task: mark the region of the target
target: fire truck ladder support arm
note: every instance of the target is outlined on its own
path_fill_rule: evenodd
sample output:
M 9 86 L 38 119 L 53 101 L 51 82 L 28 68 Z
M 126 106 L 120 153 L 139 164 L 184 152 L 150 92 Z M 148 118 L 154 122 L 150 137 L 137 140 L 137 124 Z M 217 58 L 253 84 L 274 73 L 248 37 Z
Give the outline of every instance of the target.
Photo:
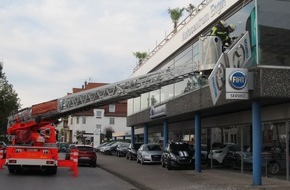
M 143 93 L 158 89 L 163 86 L 164 86 L 181 81 L 189 77 L 195 77 L 199 70 L 191 64 L 185 64 L 178 67 L 161 70 L 143 75 L 125 80 L 107 85 L 84 91 L 77 93 L 72 94 L 58 99 L 58 111 L 60 114 L 68 112 L 72 112 L 87 107 L 99 107 L 108 104 L 140 96 Z

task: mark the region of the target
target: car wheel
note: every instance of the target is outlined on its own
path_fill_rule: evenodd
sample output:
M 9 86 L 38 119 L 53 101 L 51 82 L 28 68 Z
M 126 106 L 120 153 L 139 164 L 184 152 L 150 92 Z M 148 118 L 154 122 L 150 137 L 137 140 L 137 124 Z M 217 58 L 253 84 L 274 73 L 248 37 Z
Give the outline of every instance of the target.
M 276 162 L 270 162 L 268 165 L 268 171 L 271 175 L 275 175 L 279 173 L 280 169 L 280 167 L 278 163 Z
M 167 162 L 166 166 L 168 170 L 171 170 L 172 168 L 170 160 L 167 160 Z
M 141 158 L 141 165 L 142 165 L 146 164 L 144 162 L 144 160 L 145 159 Z

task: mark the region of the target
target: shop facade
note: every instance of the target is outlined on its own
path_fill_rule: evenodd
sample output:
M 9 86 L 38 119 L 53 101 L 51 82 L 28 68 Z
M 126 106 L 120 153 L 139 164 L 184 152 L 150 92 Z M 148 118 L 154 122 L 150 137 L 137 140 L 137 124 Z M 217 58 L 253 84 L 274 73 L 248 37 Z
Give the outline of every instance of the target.
M 197 69 L 195 76 L 144 94 L 139 97 L 128 100 L 128 112 L 127 125 L 131 127 L 132 140 L 136 141 L 140 135 L 145 143 L 154 142 L 165 144 L 171 141 L 185 141 L 195 146 L 195 153 L 199 158 L 202 144 L 206 145 L 209 154 L 218 145 L 221 151 L 227 143 L 237 145 L 239 149 L 228 153 L 221 159 L 214 160 L 212 156 L 209 162 L 211 168 L 233 169 L 237 171 L 253 173 L 253 185 L 261 185 L 261 176 L 274 176 L 282 179 L 289 180 L 289 156 L 290 86 L 290 35 L 289 14 L 290 3 L 286 1 L 262 0 L 251 1 L 239 0 L 208 0 L 199 5 L 193 15 L 189 15 L 175 33 L 144 63 L 134 73 L 132 77 L 158 70 L 174 67 L 184 64 L 190 64 Z M 230 35 L 239 37 L 248 32 L 251 58 L 245 64 L 241 61 L 247 53 L 237 49 L 232 60 L 228 58 L 226 67 L 247 69 L 250 73 L 248 77 L 250 85 L 247 99 L 228 99 L 226 88 L 227 79 L 221 80 L 219 97 L 213 100 L 211 86 L 209 78 L 217 62 L 202 61 L 203 52 L 200 38 L 209 35 L 211 28 L 220 20 L 224 20 L 228 23 L 233 23 L 236 27 L 235 31 Z M 200 160 L 196 160 L 195 170 L 201 172 Z

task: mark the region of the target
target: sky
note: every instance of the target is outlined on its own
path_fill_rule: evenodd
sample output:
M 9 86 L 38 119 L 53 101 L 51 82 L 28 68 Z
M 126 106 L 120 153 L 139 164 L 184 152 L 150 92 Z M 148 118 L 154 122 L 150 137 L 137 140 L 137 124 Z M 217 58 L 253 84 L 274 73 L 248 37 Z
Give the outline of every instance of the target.
M 138 60 L 134 57 L 133 52 L 149 52 L 169 34 L 174 27 L 167 9 L 187 7 L 190 3 L 196 6 L 203 0 L 75 0 L 1 0 L 0 5 L 0 60 L 3 64 L 3 69 L 8 81 L 18 95 L 22 109 L 32 105 L 56 99 L 64 96 L 75 88 L 81 88 L 85 81 L 92 82 L 111 83 L 127 79 L 131 76 Z M 184 11 L 181 20 L 187 16 L 187 12 Z

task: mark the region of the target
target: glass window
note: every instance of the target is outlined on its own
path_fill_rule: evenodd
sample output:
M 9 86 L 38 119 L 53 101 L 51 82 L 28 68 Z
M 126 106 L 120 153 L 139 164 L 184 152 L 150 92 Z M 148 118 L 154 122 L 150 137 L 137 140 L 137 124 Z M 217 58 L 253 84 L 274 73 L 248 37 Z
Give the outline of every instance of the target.
M 102 111 L 96 111 L 96 118 L 102 118 Z
M 186 92 L 187 92 L 187 87 L 186 89 L 188 82 L 189 81 L 185 80 L 174 84 L 174 88 L 175 96 L 177 96 Z
M 175 66 L 187 63 L 192 63 L 192 46 L 189 47 L 180 54 L 174 59 L 175 61 Z
M 163 102 L 170 99 L 174 96 L 174 85 L 172 84 L 170 85 L 168 85 L 161 88 L 161 102 Z
M 77 117 L 76 120 L 76 124 L 79 124 L 79 117 Z
M 115 112 L 115 104 L 109 104 L 109 112 Z
M 259 45 L 259 58 L 261 64 L 265 65 L 269 65 L 290 66 L 290 53 L 289 55 L 290 47 L 290 10 L 289 12 L 290 6 L 290 1 L 265 0 L 257 0 L 258 12 L 258 23 L 259 35 L 258 39 L 260 40 Z
M 82 124 L 86 124 L 86 117 L 82 117 Z
M 150 101 L 149 99 L 150 103 L 150 106 L 153 106 L 159 103 L 160 103 L 160 90 L 157 90 L 150 92 Z
M 127 102 L 127 109 L 128 115 L 132 115 L 134 113 L 133 110 L 134 104 L 133 103 L 133 99 L 128 99 Z
M 175 57 L 174 62 L 175 60 L 175 65 L 178 65 L 183 64 L 187 62 L 189 61 L 187 60 L 192 60 L 192 46 L 190 46 L 188 47 Z
M 108 124 L 114 125 L 115 123 L 115 118 L 110 118 L 110 123 Z
M 141 110 L 143 110 L 147 108 L 149 108 L 150 104 L 149 97 L 149 93 L 145 93 L 141 95 Z
M 141 98 L 140 97 L 136 97 L 135 99 L 134 97 L 134 113 L 139 112 L 141 109 Z

